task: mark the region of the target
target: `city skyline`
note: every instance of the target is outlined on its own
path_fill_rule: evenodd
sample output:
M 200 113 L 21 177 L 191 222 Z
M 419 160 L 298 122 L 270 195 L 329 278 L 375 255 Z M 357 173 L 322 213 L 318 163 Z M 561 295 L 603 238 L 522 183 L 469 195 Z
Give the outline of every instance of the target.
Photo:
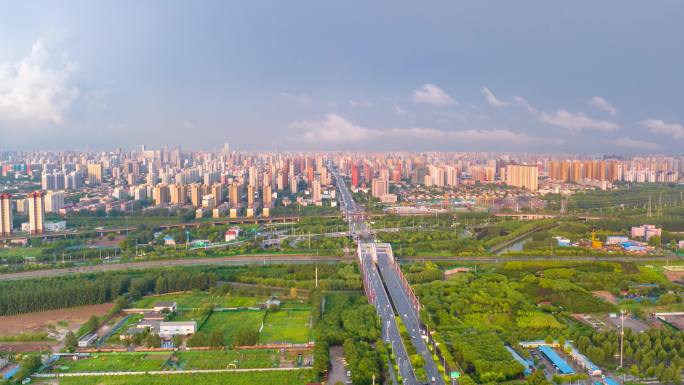
M 0 150 L 102 150 L 137 147 L 139 143 L 180 145 L 185 149 L 211 149 L 228 140 L 239 150 L 268 151 L 354 150 L 369 151 L 488 151 L 601 154 L 678 154 L 684 139 L 684 118 L 681 114 L 684 54 L 678 49 L 684 27 L 679 23 L 684 11 L 681 2 L 639 3 L 610 1 L 597 5 L 587 1 L 558 6 L 532 3 L 491 5 L 438 3 L 429 5 L 341 3 L 239 4 L 148 3 L 131 7 L 120 4 L 76 2 L 67 7 L 35 3 L 7 4 L 9 18 L 0 27 Z

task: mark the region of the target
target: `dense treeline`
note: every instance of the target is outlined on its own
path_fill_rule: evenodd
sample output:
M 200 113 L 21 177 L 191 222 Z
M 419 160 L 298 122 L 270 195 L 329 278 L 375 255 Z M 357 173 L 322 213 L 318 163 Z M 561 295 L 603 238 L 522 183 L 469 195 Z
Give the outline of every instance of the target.
M 386 362 L 386 349 L 384 344 L 380 339 L 381 332 L 379 319 L 373 307 L 368 305 L 366 297 L 336 294 L 326 295 L 325 304 L 325 310 L 320 319 L 316 321 L 316 327 L 315 331 L 316 343 L 314 350 L 314 371 L 320 376 L 328 370 L 330 361 L 329 354 L 329 347 L 335 345 L 343 345 L 345 355 L 352 378 L 353 384 L 370 385 L 374 376 L 377 383 L 383 383 L 385 362 Z
M 180 269 L 170 269 L 146 272 L 142 274 L 124 273 L 107 273 L 0 282 L 0 315 L 10 315 L 110 302 L 125 294 L 135 298 L 151 293 L 162 293 L 198 289 L 204 290 L 216 285 L 216 274 L 196 270 Z
M 681 384 L 681 370 L 684 366 L 684 333 L 667 329 L 651 329 L 642 333 L 636 333 L 629 329 L 625 329 L 624 344 L 624 355 L 625 367 L 632 376 L 639 379 L 654 378 L 665 384 Z M 588 334 L 578 333 L 574 336 L 576 347 L 597 364 L 612 368 L 617 366 L 620 346 L 620 337 L 618 331 L 599 332 L 592 332 Z
M 80 276 L 38 279 L 34 280 L 10 281 L 0 283 L 0 315 L 11 315 L 32 312 L 103 303 L 112 301 L 127 291 L 130 283 L 130 278 L 125 276 L 109 274 L 104 274 L 96 276 Z
M 541 338 L 549 333 L 557 334 L 565 328 L 552 314 L 541 311 L 521 290 L 523 288 L 518 282 L 510 280 L 504 275 L 492 273 L 476 275 L 467 273 L 453 277 L 447 281 L 436 281 L 416 286 L 415 290 L 425 308 L 422 315 L 430 328 L 437 330 L 439 339 L 443 338 L 449 354 L 448 362 L 456 361 L 463 371 L 479 382 L 497 382 L 514 379 L 522 373 L 523 369 L 505 349 L 504 343 L 516 340 Z

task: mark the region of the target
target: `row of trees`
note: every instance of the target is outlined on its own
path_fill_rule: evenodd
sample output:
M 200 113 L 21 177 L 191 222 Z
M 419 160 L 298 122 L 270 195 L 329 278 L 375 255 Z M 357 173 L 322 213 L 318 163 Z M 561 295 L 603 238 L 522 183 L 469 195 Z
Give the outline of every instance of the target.
M 684 366 L 684 332 L 667 329 L 652 329 L 638 334 L 629 329 L 625 329 L 623 353 L 625 365 L 633 376 L 641 378 L 656 378 L 663 383 L 670 383 L 677 384 L 681 383 L 681 370 Z M 588 334 L 578 333 L 574 336 L 575 340 L 575 346 L 589 358 L 597 364 L 612 367 L 616 367 L 620 349 L 619 333 L 617 331 L 597 332 L 593 331 Z
M 10 315 L 110 302 L 123 295 L 133 298 L 138 298 L 149 293 L 163 293 L 196 289 L 205 290 L 216 285 L 217 278 L 215 274 L 192 269 L 183 269 L 178 268 L 152 271 L 139 275 L 139 273 L 104 273 L 0 282 L 0 315 Z

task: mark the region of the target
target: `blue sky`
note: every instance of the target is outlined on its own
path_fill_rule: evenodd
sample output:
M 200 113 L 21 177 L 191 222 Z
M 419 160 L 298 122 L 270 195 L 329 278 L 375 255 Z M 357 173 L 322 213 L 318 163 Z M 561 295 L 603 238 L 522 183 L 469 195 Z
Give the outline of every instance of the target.
M 524 151 L 602 153 L 681 153 L 684 142 L 684 1 L 587 1 L 555 2 L 541 1 L 372 1 L 184 1 L 106 1 L 22 2 L 0 1 L 0 149 L 102 149 L 166 144 L 208 150 L 228 141 L 233 148 L 251 150 L 365 149 L 369 150 Z

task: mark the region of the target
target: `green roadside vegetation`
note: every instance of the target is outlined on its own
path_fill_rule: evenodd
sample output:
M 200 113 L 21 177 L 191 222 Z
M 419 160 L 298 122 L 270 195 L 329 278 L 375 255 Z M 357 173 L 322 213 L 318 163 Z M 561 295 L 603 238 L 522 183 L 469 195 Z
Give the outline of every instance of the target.
M 275 350 L 267 350 L 255 349 L 253 350 L 219 350 L 197 351 L 157 352 L 131 353 L 95 353 L 90 356 L 76 360 L 67 357 L 61 358 L 53 364 L 50 373 L 85 373 L 108 372 L 145 371 L 178 370 L 201 370 L 241 368 L 278 368 L 281 353 Z
M 648 267 L 629 262 L 607 262 L 555 261 L 517 262 L 479 264 L 477 271 L 456 274 L 443 281 L 439 271 L 451 267 L 455 263 L 430 263 L 402 266 L 424 306 L 421 316 L 423 320 L 435 333 L 436 341 L 447 347 L 445 357 L 448 367 L 460 367 L 466 374 L 466 383 L 473 380 L 479 383 L 499 382 L 518 379 L 523 369 L 504 348 L 507 343 L 525 355 L 529 353 L 518 348 L 518 341 L 561 337 L 578 341 L 582 335 L 600 346 L 590 349 L 589 342 L 578 347 L 599 363 L 614 362 L 613 355 L 615 348 L 614 344 L 602 345 L 603 340 L 615 341 L 615 332 L 608 337 L 602 336 L 572 317 L 577 313 L 597 313 L 606 315 L 617 311 L 619 307 L 630 307 L 635 317 L 646 319 L 652 306 L 667 306 L 668 310 L 680 308 L 682 288 L 667 281 L 657 267 Z M 597 291 L 609 292 L 617 298 L 617 305 L 594 296 Z M 671 351 L 666 350 L 660 361 L 653 361 L 656 369 L 661 361 L 666 367 L 673 358 Z M 650 342 L 652 348 L 658 339 L 662 345 L 666 336 L 661 336 Z M 667 345 L 681 347 L 671 336 Z M 637 302 L 633 298 L 655 298 L 653 303 L 647 300 Z M 641 354 L 635 364 L 643 366 Z M 653 354 L 659 354 L 660 349 L 655 346 Z M 680 338 L 684 338 L 681 332 L 675 332 Z M 667 372 L 664 378 L 671 378 Z
M 228 373 L 200 374 L 147 375 L 109 376 L 65 377 L 60 379 L 60 385 L 127 385 L 131 384 L 142 385 L 222 385 L 226 384 L 237 385 L 251 385 L 255 384 L 266 385 L 299 385 L 312 382 L 314 375 L 311 370 L 285 370 L 281 371 L 257 372 Z
M 329 347 L 335 345 L 342 345 L 349 370 L 352 374 L 351 379 L 354 384 L 365 385 L 370 385 L 374 375 L 376 383 L 382 383 L 384 379 L 387 353 L 386 347 L 381 338 L 380 321 L 373 306 L 369 305 L 366 297 L 360 295 L 330 294 L 323 296 L 317 291 L 312 291 L 311 295 L 312 311 L 312 317 L 315 327 L 314 333 L 316 344 L 314 350 L 314 365 L 313 369 L 319 379 L 328 371 L 330 362 Z

